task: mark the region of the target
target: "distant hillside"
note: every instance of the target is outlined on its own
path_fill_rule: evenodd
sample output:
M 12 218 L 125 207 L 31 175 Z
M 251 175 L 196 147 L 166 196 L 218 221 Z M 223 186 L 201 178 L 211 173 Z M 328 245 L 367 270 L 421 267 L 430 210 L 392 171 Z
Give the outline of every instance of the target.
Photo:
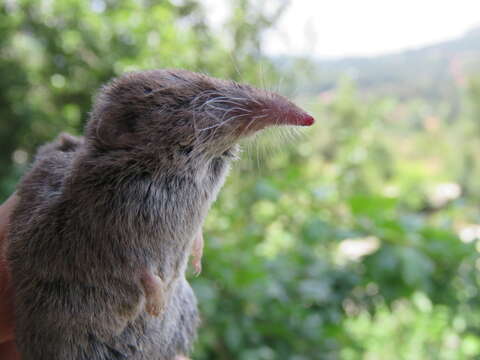
M 355 80 L 358 86 L 364 93 L 385 94 L 391 94 L 404 98 L 420 96 L 426 99 L 436 101 L 456 97 L 459 88 L 465 85 L 469 76 L 475 73 L 480 73 L 480 27 L 470 31 L 462 37 L 457 39 L 395 54 L 366 58 L 348 58 L 336 60 L 330 60 L 316 61 L 313 65 L 308 78 L 298 82 L 296 92 L 320 93 L 331 90 L 342 76 L 348 76 Z M 294 59 L 277 59 L 281 66 L 289 68 L 299 65 Z

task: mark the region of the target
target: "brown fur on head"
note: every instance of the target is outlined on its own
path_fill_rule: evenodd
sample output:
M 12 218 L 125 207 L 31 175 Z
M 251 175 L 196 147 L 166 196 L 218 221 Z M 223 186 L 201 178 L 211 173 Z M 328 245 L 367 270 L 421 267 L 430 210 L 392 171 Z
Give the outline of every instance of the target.
M 231 81 L 211 78 L 205 75 L 182 70 L 154 70 L 150 71 L 129 73 L 113 81 L 102 89 L 95 105 L 87 131 L 87 137 L 95 147 L 103 150 L 136 148 L 148 152 L 160 150 L 165 153 L 202 154 L 210 157 L 219 155 L 230 149 L 239 138 L 270 125 L 280 124 L 303 125 L 310 125 L 313 119 L 282 96 Z

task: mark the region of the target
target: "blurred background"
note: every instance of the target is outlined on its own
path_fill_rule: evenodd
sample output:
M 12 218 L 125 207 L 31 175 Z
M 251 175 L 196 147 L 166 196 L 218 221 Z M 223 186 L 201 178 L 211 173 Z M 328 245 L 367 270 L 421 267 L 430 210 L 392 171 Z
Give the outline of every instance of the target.
M 63 131 L 81 134 L 94 93 L 102 83 L 124 72 L 137 69 L 173 67 L 184 68 L 275 90 L 295 100 L 316 116 L 317 125 L 298 134 L 272 132 L 245 147 L 244 159 L 236 163 L 233 171 L 206 221 L 204 233 L 206 243 L 203 274 L 191 280 L 199 298 L 203 321 L 193 359 L 297 360 L 320 359 L 480 359 L 480 3 L 476 1 L 337 1 L 171 0 L 0 0 L 0 201 L 7 198 L 26 169 L 37 147 Z

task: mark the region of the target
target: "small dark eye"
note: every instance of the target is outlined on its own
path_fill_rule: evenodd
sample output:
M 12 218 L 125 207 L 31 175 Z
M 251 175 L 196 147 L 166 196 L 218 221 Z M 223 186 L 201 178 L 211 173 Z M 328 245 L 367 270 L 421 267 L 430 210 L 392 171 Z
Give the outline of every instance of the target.
M 153 89 L 152 91 L 152 88 L 148 87 L 144 87 L 144 94 L 148 94 L 152 93 Z
M 182 146 L 179 148 L 179 152 L 184 155 L 188 155 L 192 152 L 193 148 L 193 146 Z

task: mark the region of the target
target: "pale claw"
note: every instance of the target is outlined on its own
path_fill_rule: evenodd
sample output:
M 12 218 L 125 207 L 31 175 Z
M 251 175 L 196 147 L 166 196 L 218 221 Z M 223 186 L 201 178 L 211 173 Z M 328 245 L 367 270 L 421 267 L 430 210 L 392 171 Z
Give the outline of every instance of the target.
M 202 260 L 204 241 L 202 232 L 199 232 L 194 241 L 194 243 L 192 249 L 192 264 L 194 268 L 194 274 L 197 276 L 201 273 L 202 269 Z
M 156 275 L 150 270 L 145 270 L 142 276 L 141 280 L 145 291 L 146 299 L 146 312 L 153 316 L 160 316 L 164 310 L 165 304 L 165 293 L 163 289 L 164 285 L 160 277 Z

